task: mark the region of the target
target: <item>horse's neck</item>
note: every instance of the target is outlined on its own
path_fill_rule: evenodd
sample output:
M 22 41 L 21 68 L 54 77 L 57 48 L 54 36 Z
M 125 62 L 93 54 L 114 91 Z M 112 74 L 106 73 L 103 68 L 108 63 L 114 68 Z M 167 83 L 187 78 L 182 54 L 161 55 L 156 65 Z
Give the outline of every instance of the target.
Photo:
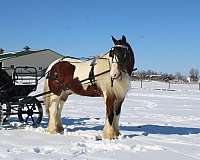
M 108 53 L 104 55 L 99 59 L 98 59 L 97 63 L 95 67 L 95 73 L 96 75 L 99 74 L 102 76 L 95 77 L 97 84 L 97 85 L 100 89 L 101 87 L 102 92 L 108 94 L 112 94 L 116 96 L 116 97 L 120 99 L 124 99 L 125 96 L 128 90 L 129 86 L 129 76 L 128 78 L 127 74 L 123 73 L 122 78 L 121 80 L 117 80 L 114 82 L 114 86 L 112 86 L 111 77 L 109 72 L 111 68 L 112 59 L 113 58 L 109 57 L 109 53 Z M 103 73 L 102 75 L 100 74 L 102 73 Z
M 102 56 L 96 60 L 96 63 L 94 69 L 95 67 L 95 75 L 101 74 L 100 75 L 102 74 L 103 77 L 105 74 L 105 77 L 110 70 L 111 65 L 110 64 L 110 58 L 108 54 L 106 54 Z

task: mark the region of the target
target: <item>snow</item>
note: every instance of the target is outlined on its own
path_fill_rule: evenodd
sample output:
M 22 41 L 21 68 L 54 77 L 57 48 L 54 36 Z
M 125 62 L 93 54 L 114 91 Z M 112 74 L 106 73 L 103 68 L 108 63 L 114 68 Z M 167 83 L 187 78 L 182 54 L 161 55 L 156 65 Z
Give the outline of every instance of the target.
M 132 82 L 131 86 L 122 108 L 122 112 L 120 120 L 120 126 L 121 136 L 115 140 L 108 140 L 96 141 L 95 137 L 101 134 L 104 122 L 104 104 L 102 98 L 96 98 L 82 97 L 75 95 L 71 96 L 65 105 L 63 110 L 62 117 L 65 129 L 63 134 L 52 135 L 47 133 L 47 128 L 48 118 L 45 114 L 42 122 L 40 126 L 36 128 L 19 123 L 16 116 L 12 116 L 9 124 L 5 124 L 0 131 L 0 160 L 6 160 L 10 159 L 19 160 L 70 160 L 130 160 L 134 159 L 139 160 L 167 160 L 171 159 L 176 160 L 196 160 L 200 159 L 200 92 L 197 85 L 193 84 L 171 84 L 171 88 L 168 90 L 168 83 L 154 82 L 143 82 L 143 89 L 140 88 L 140 82 Z M 41 81 L 36 92 L 32 94 L 41 93 L 43 90 L 43 81 Z

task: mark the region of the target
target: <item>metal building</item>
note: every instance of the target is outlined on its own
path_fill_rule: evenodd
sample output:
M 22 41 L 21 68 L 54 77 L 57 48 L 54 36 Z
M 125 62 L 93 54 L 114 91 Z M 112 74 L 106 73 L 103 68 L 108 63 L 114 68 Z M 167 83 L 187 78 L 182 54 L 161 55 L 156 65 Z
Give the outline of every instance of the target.
M 10 70 L 6 71 L 10 74 L 8 75 L 12 75 L 12 69 L 19 66 L 21 67 L 28 66 L 32 67 L 36 67 L 39 76 L 43 75 L 49 65 L 55 60 L 63 57 L 64 56 L 50 49 L 36 50 L 30 50 L 30 48 L 29 47 L 25 47 L 23 51 L 17 52 L 8 53 L 4 52 L 1 48 L 0 55 L 0 65 L 5 68 L 7 68 Z

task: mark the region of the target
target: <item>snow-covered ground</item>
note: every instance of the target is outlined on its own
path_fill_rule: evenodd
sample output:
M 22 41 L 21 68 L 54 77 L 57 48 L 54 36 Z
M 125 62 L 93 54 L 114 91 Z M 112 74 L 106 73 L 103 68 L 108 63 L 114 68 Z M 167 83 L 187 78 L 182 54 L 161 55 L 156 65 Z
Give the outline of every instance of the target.
M 64 126 L 64 134 L 51 135 L 46 132 L 48 119 L 46 115 L 44 117 L 40 127 L 36 128 L 29 126 L 24 126 L 17 121 L 16 117 L 12 117 L 10 124 L 5 125 L 0 131 L 0 160 L 45 160 L 49 159 L 56 160 L 115 160 L 148 160 L 195 160 L 200 159 L 200 92 L 197 85 L 187 84 L 171 84 L 171 89 L 167 90 L 169 84 L 157 82 L 144 82 L 142 90 L 140 87 L 140 82 L 132 82 L 131 88 L 123 104 L 120 122 L 121 136 L 116 140 L 108 140 L 96 141 L 94 138 L 100 134 L 104 123 L 104 104 L 102 98 L 96 98 L 82 97 L 75 95 L 71 96 L 65 106 L 62 114 Z M 42 83 L 39 84 L 37 93 L 42 93 Z

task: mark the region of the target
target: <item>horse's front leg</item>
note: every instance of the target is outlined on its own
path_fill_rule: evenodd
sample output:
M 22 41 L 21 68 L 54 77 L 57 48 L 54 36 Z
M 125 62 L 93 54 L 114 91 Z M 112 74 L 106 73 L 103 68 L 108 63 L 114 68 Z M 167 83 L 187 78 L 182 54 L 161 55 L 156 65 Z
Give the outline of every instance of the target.
M 119 116 L 121 111 L 121 107 L 122 101 L 120 101 L 116 100 L 115 96 L 110 95 L 106 95 L 105 97 L 104 95 L 106 106 L 106 116 L 105 123 L 103 131 L 103 138 L 108 139 L 113 139 L 117 138 L 120 134 L 119 129 Z
M 61 101 L 60 96 L 53 95 L 51 98 L 51 104 L 49 108 L 49 119 L 48 128 L 48 132 L 52 134 L 58 133 L 62 133 L 64 130 L 62 124 L 61 116 L 61 112 L 63 107 L 64 101 L 62 105 L 62 99 Z
M 114 112 L 115 114 L 113 122 L 114 127 L 117 134 L 118 135 L 120 135 L 119 128 L 119 120 L 121 111 L 121 107 L 124 100 L 125 99 L 121 100 L 117 100 L 117 98 L 114 103 Z

